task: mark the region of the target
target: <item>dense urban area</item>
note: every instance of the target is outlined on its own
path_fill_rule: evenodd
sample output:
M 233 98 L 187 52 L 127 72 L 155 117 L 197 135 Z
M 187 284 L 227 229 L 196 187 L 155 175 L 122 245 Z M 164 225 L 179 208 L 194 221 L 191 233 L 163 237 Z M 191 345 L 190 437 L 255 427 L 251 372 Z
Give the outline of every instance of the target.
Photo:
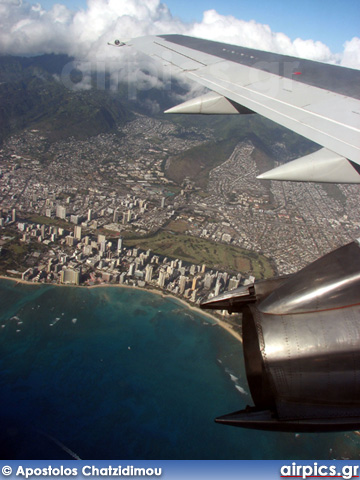
M 49 144 L 45 134 L 35 128 L 11 136 L 4 142 L 0 151 L 1 258 L 0 267 L 3 275 L 30 281 L 82 285 L 112 283 L 160 288 L 197 304 L 203 299 L 271 275 L 293 273 L 315 259 L 359 235 L 359 207 L 357 186 L 328 187 L 317 184 L 259 181 L 258 155 L 251 139 L 238 143 L 227 160 L 210 171 L 206 188 L 202 188 L 187 175 L 180 183 L 167 176 L 169 167 L 178 155 L 211 139 L 211 129 L 175 126 L 171 121 L 160 120 L 137 114 L 135 119 L 122 127 L 121 134 L 111 133 L 97 135 L 85 140 L 70 138 Z M 286 148 L 279 144 L 278 149 Z

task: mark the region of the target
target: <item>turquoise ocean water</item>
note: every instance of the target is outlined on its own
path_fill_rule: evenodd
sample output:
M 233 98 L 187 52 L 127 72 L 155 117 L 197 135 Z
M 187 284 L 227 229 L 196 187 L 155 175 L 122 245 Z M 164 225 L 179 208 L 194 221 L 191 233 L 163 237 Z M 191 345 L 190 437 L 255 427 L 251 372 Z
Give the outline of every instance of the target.
M 300 459 L 359 458 L 360 437 L 353 433 L 337 434 L 301 435 L 244 430 L 215 424 L 213 420 L 216 416 L 244 408 L 251 400 L 244 370 L 241 344 L 209 319 L 189 309 L 172 298 L 164 299 L 148 292 L 131 289 L 105 287 L 92 289 L 50 286 L 22 285 L 3 280 L 0 285 L 0 449 L 2 458 L 31 459 L 66 459 L 78 457 L 85 459 Z

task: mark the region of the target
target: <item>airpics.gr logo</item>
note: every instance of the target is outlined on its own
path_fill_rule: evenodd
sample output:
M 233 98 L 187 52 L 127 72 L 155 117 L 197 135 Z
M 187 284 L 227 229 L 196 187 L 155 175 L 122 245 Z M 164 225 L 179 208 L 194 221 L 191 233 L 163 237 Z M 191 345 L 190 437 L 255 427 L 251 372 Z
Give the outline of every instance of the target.
M 316 462 L 312 465 L 298 465 L 294 462 L 290 465 L 286 465 L 282 466 L 280 470 L 280 474 L 281 478 L 300 478 L 304 479 L 308 478 L 335 477 L 342 478 L 346 480 L 353 478 L 357 478 L 360 476 L 358 474 L 359 466 L 355 465 L 346 465 L 341 467 L 333 465 L 319 465 Z

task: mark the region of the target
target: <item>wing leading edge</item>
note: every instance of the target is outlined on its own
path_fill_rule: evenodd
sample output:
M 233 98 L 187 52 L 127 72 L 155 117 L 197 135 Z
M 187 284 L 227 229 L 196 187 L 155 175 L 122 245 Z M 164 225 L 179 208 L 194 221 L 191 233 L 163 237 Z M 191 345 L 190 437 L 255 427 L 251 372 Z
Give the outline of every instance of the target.
M 288 163 L 262 175 L 258 178 L 269 179 L 345 183 L 360 183 L 360 71 L 288 56 L 179 35 L 141 36 L 126 43 L 162 62 L 166 65 L 170 65 L 175 72 L 181 72 L 187 77 L 215 92 L 184 103 L 167 111 L 167 113 L 238 114 L 255 112 L 268 118 L 321 145 L 322 149 L 315 153 Z

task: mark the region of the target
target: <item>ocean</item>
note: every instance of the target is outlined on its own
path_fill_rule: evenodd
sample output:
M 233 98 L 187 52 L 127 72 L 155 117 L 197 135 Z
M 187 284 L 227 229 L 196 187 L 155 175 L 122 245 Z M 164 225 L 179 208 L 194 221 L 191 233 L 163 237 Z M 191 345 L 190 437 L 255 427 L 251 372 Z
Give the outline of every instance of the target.
M 328 434 L 302 434 L 276 433 L 246 430 L 215 424 L 214 417 L 241 409 L 252 403 L 246 380 L 241 343 L 207 317 L 190 309 L 172 297 L 163 298 L 149 292 L 120 287 L 80 288 L 16 284 L 12 281 L 0 280 L 0 450 L 2 459 L 248 459 L 304 459 L 359 458 L 360 437 L 354 433 Z

